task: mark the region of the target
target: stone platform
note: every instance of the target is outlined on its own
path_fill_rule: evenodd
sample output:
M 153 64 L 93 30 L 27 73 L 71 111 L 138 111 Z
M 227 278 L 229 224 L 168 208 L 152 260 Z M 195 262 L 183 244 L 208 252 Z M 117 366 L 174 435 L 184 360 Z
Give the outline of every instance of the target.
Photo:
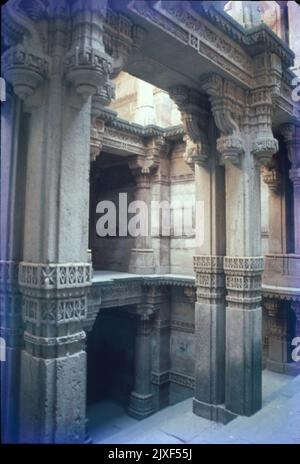
M 101 444 L 141 444 L 145 443 L 156 444 L 273 444 L 300 444 L 300 376 L 293 378 L 264 370 L 263 375 L 263 409 L 251 417 L 239 417 L 227 425 L 217 424 L 196 416 L 192 412 L 192 398 L 164 409 L 141 422 L 129 417 L 121 406 L 116 403 L 107 401 L 93 406 L 88 410 L 89 424 L 89 431 L 94 443 Z

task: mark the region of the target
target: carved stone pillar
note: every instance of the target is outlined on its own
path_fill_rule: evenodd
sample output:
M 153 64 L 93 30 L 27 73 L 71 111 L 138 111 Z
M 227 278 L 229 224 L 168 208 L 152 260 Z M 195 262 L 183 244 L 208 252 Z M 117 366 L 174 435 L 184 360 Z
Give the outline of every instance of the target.
M 281 134 L 283 135 L 287 147 L 289 159 L 291 163 L 290 178 L 293 183 L 293 189 L 294 225 L 294 232 L 295 254 L 300 255 L 300 127 L 292 124 L 285 124 L 280 127 Z
M 87 291 L 91 283 L 91 268 L 89 264 L 57 264 L 43 265 L 27 263 L 20 263 L 19 282 L 22 291 L 25 347 L 22 354 L 21 389 L 21 432 L 20 441 L 26 443 L 83 443 L 85 438 L 86 376 L 86 354 L 84 350 L 85 333 L 82 327 L 82 323 L 86 317 L 87 307 Z
M 194 269 L 196 273 L 197 299 L 195 317 L 196 354 L 197 352 L 195 378 L 195 395 L 193 403 L 193 409 L 194 413 L 212 420 L 223 422 L 227 422 L 227 419 L 222 410 L 218 407 L 223 404 L 225 399 L 225 292 L 223 262 L 223 256 L 211 256 L 203 255 L 194 257 Z
M 25 344 L 21 361 L 21 422 L 20 441 L 27 443 L 83 443 L 85 436 L 85 410 L 86 356 L 83 345 L 85 334 L 82 328 L 82 320 L 86 317 L 88 288 L 91 284 L 91 267 L 87 256 L 88 240 L 89 188 L 88 178 L 90 158 L 91 96 L 109 81 L 112 65 L 112 58 L 106 54 L 103 42 L 103 25 L 106 12 L 106 2 L 78 1 L 69 6 L 69 2 L 52 2 L 47 7 L 43 2 L 25 12 L 19 2 L 14 10 L 7 4 L 7 18 L 13 29 L 21 32 L 16 35 L 16 44 L 7 49 L 3 58 L 5 78 L 13 85 L 14 91 L 24 101 L 23 106 L 30 115 L 30 123 L 27 155 L 24 238 L 23 245 L 23 257 L 19 272 L 19 284 L 22 295 L 25 330 L 24 339 Z
M 194 257 L 194 269 L 196 274 L 197 300 L 195 307 L 195 339 L 196 349 L 195 372 L 195 395 L 193 403 L 193 410 L 196 415 L 223 422 L 227 420 L 219 406 L 224 403 L 225 395 L 225 297 L 223 265 L 223 255 L 225 251 L 225 238 L 224 169 L 219 164 L 219 159 L 212 141 L 216 138 L 215 129 L 209 120 L 208 100 L 196 92 L 183 86 L 172 88 L 170 94 L 181 112 L 183 124 L 187 134 L 186 141 L 185 160 L 195 171 L 196 197 L 197 204 L 196 211 L 196 245 L 198 255 Z
M 152 308 L 145 303 L 137 308 L 137 321 L 135 347 L 135 360 L 134 389 L 130 397 L 130 402 L 128 410 L 129 415 L 130 415 L 137 419 L 143 419 L 151 415 L 154 411 L 151 379 L 152 359 L 151 361 L 152 347 L 152 340 L 153 312 Z
M 2 443 L 17 443 L 19 436 L 19 411 L 20 361 L 21 351 L 23 344 L 23 336 L 21 312 L 21 297 L 17 283 L 18 267 L 18 262 L 12 261 L 0 261 L 0 332 L 1 354 L 0 361 L 1 395 L 1 415 Z
M 21 102 L 12 91 L 11 86 L 7 85 L 6 90 L 5 101 L 1 101 L 1 155 L 0 208 L 1 214 L 0 267 L 0 333 L 1 355 L 0 359 L 1 381 L 1 426 L 3 443 L 17 443 L 19 431 L 20 360 L 23 343 L 23 334 L 21 310 L 21 298 L 18 286 L 18 267 L 22 254 L 21 244 L 24 225 L 24 199 L 25 191 L 24 172 L 26 168 L 26 157 L 25 153 L 27 141 L 26 135 L 27 125 L 27 116 L 22 114 Z
M 151 246 L 151 238 L 149 229 L 150 227 L 150 211 L 151 195 L 150 191 L 151 185 L 151 178 L 149 173 L 138 173 L 135 177 L 136 186 L 135 189 L 135 202 L 139 202 L 141 204 L 136 203 L 139 210 L 139 214 L 143 225 L 135 239 L 135 247 L 131 251 L 129 266 L 129 272 L 140 274 L 150 274 L 154 273 L 154 252 Z
M 264 301 L 264 308 L 266 309 L 268 317 L 268 337 L 269 341 L 268 348 L 268 357 L 266 363 L 267 368 L 273 371 L 283 373 L 285 372 L 285 366 L 290 360 L 289 334 L 288 319 L 288 311 L 285 302 L 279 300 L 266 298 Z
M 278 149 L 278 144 L 271 132 L 271 114 L 272 102 L 270 89 L 266 88 L 253 91 L 249 99 L 243 90 L 215 75 L 208 78 L 203 86 L 210 96 L 214 117 L 221 134 L 217 142 L 217 148 L 225 164 L 226 194 L 226 256 L 224 260 L 224 270 L 226 278 L 227 300 L 226 319 L 226 379 L 225 408 L 233 414 L 251 415 L 261 408 L 262 337 L 261 322 L 261 277 L 263 269 L 263 259 L 260 255 L 261 250 L 260 201 L 260 164 L 267 163 Z
M 286 227 L 285 214 L 285 200 L 281 188 L 282 182 L 279 170 L 276 166 L 273 166 L 269 169 L 264 167 L 263 174 L 263 181 L 267 184 L 269 192 L 269 227 L 268 250 L 269 253 L 285 253 L 286 249 L 285 245 L 286 241 L 286 232 L 285 225 Z
M 152 365 L 151 369 L 152 375 L 151 379 L 153 396 L 153 406 L 155 410 L 158 410 L 169 405 L 169 393 L 170 347 L 170 290 L 168 287 L 156 286 L 147 287 L 147 302 L 150 302 L 156 310 L 154 311 L 152 337 Z
M 134 207 L 129 213 L 139 214 L 138 226 L 135 231 L 128 230 L 135 233 L 135 246 L 131 251 L 129 266 L 129 272 L 140 274 L 150 274 L 154 273 L 154 251 L 152 247 L 151 232 L 151 183 L 152 175 L 156 170 L 160 161 L 160 152 L 165 143 L 163 137 L 158 137 L 149 140 L 145 150 L 145 155 L 137 157 L 129 161 L 129 166 L 135 178 L 136 183 Z

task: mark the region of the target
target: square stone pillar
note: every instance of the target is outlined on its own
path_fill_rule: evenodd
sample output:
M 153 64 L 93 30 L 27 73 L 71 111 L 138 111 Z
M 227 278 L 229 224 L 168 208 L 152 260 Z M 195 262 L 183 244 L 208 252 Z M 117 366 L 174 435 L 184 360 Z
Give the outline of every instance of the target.
M 26 189 L 24 211 L 25 223 L 23 241 L 22 259 L 19 270 L 19 284 L 22 296 L 22 306 L 24 326 L 24 347 L 21 358 L 20 403 L 20 441 L 26 443 L 83 443 L 85 436 L 85 411 L 86 355 L 84 349 L 85 333 L 82 328 L 82 321 L 86 318 L 87 296 L 92 274 L 87 252 L 88 244 L 89 182 L 91 119 L 91 96 L 106 87 L 112 72 L 112 58 L 106 54 L 103 41 L 103 25 L 106 15 L 106 0 L 96 5 L 92 1 L 74 3 L 62 2 L 50 2 L 47 8 L 42 3 L 37 6 L 36 17 L 34 21 L 28 16 L 32 13 L 24 10 L 20 4 L 16 12 L 8 5 L 9 20 L 17 23 L 12 27 L 19 31 L 19 22 L 23 25 L 17 38 L 20 42 L 6 49 L 3 58 L 4 75 L 13 87 L 15 94 L 23 100 L 22 109 L 30 115 L 28 144 L 22 144 L 22 156 L 28 162 L 22 174 L 26 176 Z
M 225 314 L 223 256 L 215 256 L 199 255 L 194 257 L 194 267 L 196 274 L 197 298 L 195 310 L 195 337 L 196 349 L 195 378 L 195 396 L 193 402 L 193 409 L 194 413 L 208 419 L 227 423 L 227 419 L 220 407 L 225 401 Z
M 159 310 L 155 312 L 153 321 L 152 340 L 152 356 L 151 379 L 153 395 L 153 401 L 154 409 L 158 410 L 169 405 L 169 390 L 170 384 L 169 380 L 170 360 L 170 290 L 168 287 L 160 286 L 154 286 L 149 289 L 152 295 L 152 301 L 159 305 Z
M 271 253 L 281 254 L 287 252 L 286 241 L 287 233 L 285 197 L 283 183 L 282 174 L 279 169 L 278 165 L 272 167 L 269 169 L 264 168 L 262 179 L 268 186 L 269 208 L 268 215 L 269 222 L 268 253 L 273 254 Z
M 137 314 L 137 321 L 135 347 L 135 360 L 134 389 L 131 393 L 130 398 L 130 402 L 128 410 L 129 415 L 139 420 L 146 418 L 154 412 L 153 397 L 151 379 L 151 350 L 152 346 L 151 341 L 152 327 L 153 323 L 152 318 L 149 314 Z
M 261 228 L 260 223 L 260 168 L 249 151 L 244 154 L 243 164 L 238 166 L 231 163 L 226 163 L 226 199 L 227 255 L 224 259 L 224 270 L 226 278 L 227 300 L 226 317 L 226 409 L 236 414 L 245 415 L 251 415 L 261 408 L 262 337 L 261 280 L 263 269 L 263 259 L 260 255 Z
M 20 361 L 23 342 L 23 334 L 21 310 L 21 297 L 18 286 L 18 267 L 22 254 L 21 244 L 24 225 L 24 199 L 25 191 L 24 172 L 26 165 L 26 143 L 27 117 L 21 112 L 21 102 L 13 92 L 11 86 L 7 85 L 5 99 L 1 104 L 1 166 L 0 171 L 1 175 L 0 188 L 1 234 L 0 247 L 0 336 L 1 352 L 0 357 L 1 395 L 1 438 L 3 443 L 17 443 L 19 434 Z
M 261 278 L 263 270 L 263 257 L 261 257 L 261 218 L 260 175 L 261 165 L 269 163 L 272 155 L 278 151 L 278 142 L 274 139 L 271 128 L 272 100 L 272 89 L 266 86 L 255 89 L 248 95 L 239 87 L 217 75 L 213 75 L 201 86 L 209 93 L 215 122 L 221 133 L 217 141 L 217 149 L 221 156 L 225 166 L 226 218 L 226 255 L 224 259 L 224 270 L 226 281 L 226 364 L 225 407 L 232 415 L 252 415 L 261 408 L 262 400 L 262 320 L 261 297 Z M 257 66 L 257 73 L 262 71 Z
M 208 102 L 206 98 L 194 91 L 183 86 L 178 86 L 171 89 L 171 96 L 177 104 L 181 112 L 183 124 L 187 134 L 185 138 L 186 144 L 184 159 L 195 171 L 196 203 L 196 244 L 197 254 L 194 258 L 194 268 L 196 275 L 197 299 L 195 307 L 195 345 L 196 349 L 195 370 L 195 394 L 193 402 L 193 412 L 198 415 L 209 419 L 224 422 L 228 421 L 221 406 L 225 399 L 225 297 L 223 263 L 223 257 L 226 248 L 225 233 L 225 201 L 224 168 L 220 164 L 220 159 L 216 149 L 215 142 L 217 135 L 216 128 L 210 115 Z
M 19 439 L 21 443 L 83 443 L 85 438 L 86 374 L 85 333 L 82 328 L 82 323 L 86 319 L 87 307 L 87 291 L 91 283 L 91 266 L 83 264 L 44 265 L 20 263 L 19 282 L 21 289 L 24 326 L 24 340 L 25 344 L 21 360 L 21 427 Z
M 131 222 L 129 222 L 129 233 L 135 233 L 135 246 L 131 251 L 129 266 L 129 272 L 145 275 L 154 273 L 155 268 L 154 255 L 154 251 L 152 247 L 151 226 L 151 183 L 153 179 L 153 174 L 157 171 L 162 155 L 162 150 L 166 149 L 165 139 L 162 137 L 154 137 L 147 141 L 144 155 L 135 157 L 129 161 L 129 166 L 136 180 L 135 197 L 135 201 L 129 206 L 129 213 L 133 213 L 137 216 L 131 219 L 135 221 L 135 228 L 131 228 Z
M 139 235 L 135 237 L 135 246 L 131 251 L 129 266 L 129 272 L 137 274 L 154 274 L 154 251 L 152 248 L 150 232 L 149 230 L 151 218 L 150 213 L 151 196 L 150 195 L 151 179 L 149 174 L 141 174 L 136 176 L 135 201 L 138 209 L 137 212 L 140 216 L 142 224 L 140 231 L 136 231 Z

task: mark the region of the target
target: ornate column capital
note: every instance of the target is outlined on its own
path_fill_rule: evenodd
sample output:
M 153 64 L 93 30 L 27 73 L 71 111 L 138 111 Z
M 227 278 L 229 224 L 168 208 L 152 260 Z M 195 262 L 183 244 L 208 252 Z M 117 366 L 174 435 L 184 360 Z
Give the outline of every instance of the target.
M 186 135 L 184 138 L 186 145 L 184 156 L 185 161 L 192 167 L 196 164 L 205 166 L 209 158 L 210 149 L 207 135 L 208 131 L 208 122 L 209 114 L 207 101 L 204 95 L 202 95 L 194 90 L 182 85 L 183 86 L 175 86 L 169 89 L 170 96 L 176 104 L 180 112 L 184 129 Z
M 103 38 L 103 30 L 107 7 L 107 1 L 102 1 L 98 3 L 90 1 L 85 2 L 77 1 L 71 6 L 72 30 L 72 42 L 69 50 L 65 57 L 64 65 L 65 79 L 73 84 L 77 93 L 86 101 L 90 95 L 97 93 L 98 89 L 107 83 L 112 74 L 113 68 L 113 60 L 105 50 Z
M 211 74 L 203 80 L 202 88 L 208 93 L 216 125 L 222 134 L 217 141 L 217 149 L 221 153 L 224 162 L 229 161 L 235 165 L 240 165 L 241 157 L 245 152 L 243 139 L 245 134 L 249 135 L 252 141 L 250 151 L 260 164 L 267 164 L 270 162 L 272 155 L 278 151 L 278 142 L 273 136 L 271 127 L 272 123 L 271 117 L 272 111 L 274 89 L 265 86 L 250 91 L 246 91 L 233 83 L 216 74 Z
M 269 168 L 268 167 L 264 167 L 262 171 L 262 176 L 263 180 L 267 185 L 270 191 L 275 194 L 279 192 L 282 180 L 280 174 L 279 169 L 275 166 Z
M 250 104 L 251 117 L 249 121 L 254 136 L 253 139 L 251 151 L 261 165 L 269 166 L 272 160 L 272 156 L 278 151 L 279 147 L 278 141 L 274 138 L 272 130 L 273 92 L 269 87 L 260 87 L 262 88 L 255 89 L 251 91 L 249 96 Z
M 25 11 L 20 0 L 12 0 L 3 7 L 4 40 L 9 46 L 2 56 L 3 72 L 3 76 L 12 84 L 15 94 L 19 96 L 23 101 L 29 97 L 33 96 L 37 89 L 46 80 L 51 64 L 51 58 L 46 54 L 45 46 L 47 35 L 47 30 L 42 20 L 43 16 L 47 14 L 45 4 L 39 3 L 35 9 L 35 18 L 33 19 L 29 13 Z
M 269 317 L 279 317 L 280 309 L 280 300 L 272 298 L 264 298 L 264 302 L 263 305 L 266 310 Z

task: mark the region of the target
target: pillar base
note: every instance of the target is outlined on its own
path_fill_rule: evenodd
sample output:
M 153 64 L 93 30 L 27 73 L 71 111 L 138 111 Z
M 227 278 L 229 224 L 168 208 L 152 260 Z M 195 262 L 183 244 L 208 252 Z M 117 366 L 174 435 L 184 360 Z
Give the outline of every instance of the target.
M 128 414 L 132 417 L 136 419 L 141 420 L 153 414 L 154 413 L 153 400 L 153 396 L 152 394 L 146 395 L 141 395 L 135 392 L 132 392 L 131 395 L 130 400 L 130 404 L 128 410 Z
M 85 419 L 86 413 L 85 409 L 86 399 L 85 387 L 86 379 L 85 373 L 86 359 L 86 353 L 82 351 L 71 355 L 59 358 L 45 359 L 35 357 L 23 350 L 22 355 L 21 396 L 21 408 L 20 415 L 21 419 L 20 438 L 20 443 L 33 444 L 82 444 L 85 440 Z
M 285 363 L 275 361 L 268 359 L 266 361 L 266 369 L 274 372 L 287 375 L 294 376 L 300 375 L 300 364 L 299 362 L 295 362 Z
M 215 405 L 202 402 L 194 398 L 193 401 L 193 413 L 196 415 L 215 422 L 219 423 L 226 424 L 235 419 L 237 415 L 228 410 L 222 405 Z

